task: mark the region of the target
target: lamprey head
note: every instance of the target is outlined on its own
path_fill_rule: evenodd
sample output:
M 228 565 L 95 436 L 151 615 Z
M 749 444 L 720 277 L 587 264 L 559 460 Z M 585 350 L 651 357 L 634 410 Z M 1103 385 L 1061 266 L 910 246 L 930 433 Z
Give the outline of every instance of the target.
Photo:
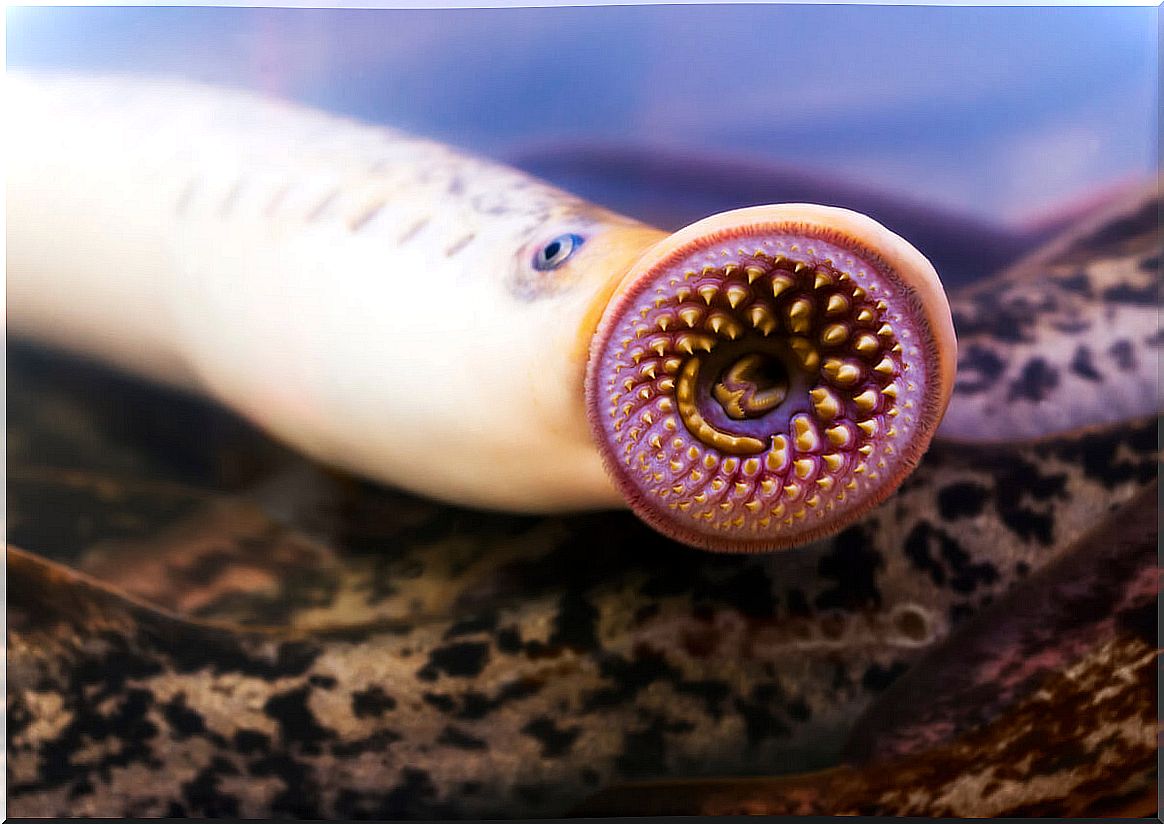
M 662 532 L 692 546 L 727 552 L 769 551 L 802 544 L 837 531 L 886 498 L 915 466 L 943 415 L 953 386 L 956 345 L 948 304 L 934 268 L 908 243 L 868 217 L 846 210 L 805 204 L 783 204 L 737 210 L 702 220 L 656 243 L 634 265 L 605 309 L 591 346 L 586 383 L 588 415 L 607 470 L 635 513 Z

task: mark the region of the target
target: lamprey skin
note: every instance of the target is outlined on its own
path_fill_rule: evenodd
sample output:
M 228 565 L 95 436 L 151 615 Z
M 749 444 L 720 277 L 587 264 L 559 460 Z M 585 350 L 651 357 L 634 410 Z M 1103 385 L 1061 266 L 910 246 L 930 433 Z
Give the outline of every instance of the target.
M 592 348 L 587 384 L 589 414 L 608 469 L 635 512 L 655 528 L 687 544 L 720 551 L 765 551 L 803 544 L 842 529 L 891 493 L 918 462 L 944 412 L 953 387 L 957 348 L 948 305 L 936 271 L 915 248 L 871 219 L 851 211 L 808 204 L 782 204 L 735 210 L 700 221 L 659 242 L 630 272 L 606 310 Z
M 775 550 L 835 532 L 892 491 L 920 457 L 949 397 L 955 353 L 947 303 L 931 266 L 906 242 L 859 214 L 807 205 L 769 206 L 717 215 L 670 236 L 510 170 L 401 133 L 242 93 L 171 80 L 102 76 L 16 74 L 9 78 L 13 160 L 8 185 L 8 310 L 13 332 L 208 395 L 315 460 L 449 503 L 532 513 L 630 506 L 663 533 L 698 547 L 727 551 Z

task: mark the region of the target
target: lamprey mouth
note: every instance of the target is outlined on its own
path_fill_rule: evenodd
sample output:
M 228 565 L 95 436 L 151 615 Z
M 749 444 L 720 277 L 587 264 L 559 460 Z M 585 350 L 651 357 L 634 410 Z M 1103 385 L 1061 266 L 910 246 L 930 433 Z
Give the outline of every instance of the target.
M 664 239 L 638 261 L 605 311 L 592 346 L 587 374 L 587 410 L 608 471 L 636 514 L 664 533 L 693 546 L 720 551 L 767 551 L 801 544 L 839 530 L 891 493 L 923 454 L 948 401 L 953 382 L 955 343 L 949 309 L 936 274 L 920 252 L 870 219 L 841 209 L 794 204 L 743 209 L 709 218 Z

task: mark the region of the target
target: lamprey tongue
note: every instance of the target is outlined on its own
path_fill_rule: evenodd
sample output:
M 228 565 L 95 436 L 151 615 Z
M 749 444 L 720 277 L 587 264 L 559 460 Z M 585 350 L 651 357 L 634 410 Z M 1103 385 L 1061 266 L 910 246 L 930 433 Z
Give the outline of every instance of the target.
M 606 309 L 591 348 L 586 385 L 589 419 L 609 473 L 637 515 L 667 535 L 697 547 L 728 552 L 768 551 L 801 544 L 839 530 L 887 497 L 916 465 L 943 414 L 952 389 L 956 344 L 945 294 L 931 265 L 915 248 L 868 217 L 844 210 L 801 203 L 739 209 L 700 221 L 659 242 L 635 265 Z

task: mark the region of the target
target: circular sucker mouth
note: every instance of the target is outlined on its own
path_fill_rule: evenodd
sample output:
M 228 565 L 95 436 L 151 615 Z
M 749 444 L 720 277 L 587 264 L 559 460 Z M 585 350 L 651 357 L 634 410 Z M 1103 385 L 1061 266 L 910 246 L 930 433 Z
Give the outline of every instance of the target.
M 805 543 L 843 528 L 892 492 L 925 452 L 952 390 L 955 344 L 948 306 L 933 267 L 912 246 L 868 218 L 846 210 L 797 203 L 737 210 L 700 221 L 661 241 L 638 261 L 606 309 L 591 347 L 586 386 L 588 414 L 607 469 L 635 513 L 662 532 L 689 545 L 720 551 L 768 551 Z

